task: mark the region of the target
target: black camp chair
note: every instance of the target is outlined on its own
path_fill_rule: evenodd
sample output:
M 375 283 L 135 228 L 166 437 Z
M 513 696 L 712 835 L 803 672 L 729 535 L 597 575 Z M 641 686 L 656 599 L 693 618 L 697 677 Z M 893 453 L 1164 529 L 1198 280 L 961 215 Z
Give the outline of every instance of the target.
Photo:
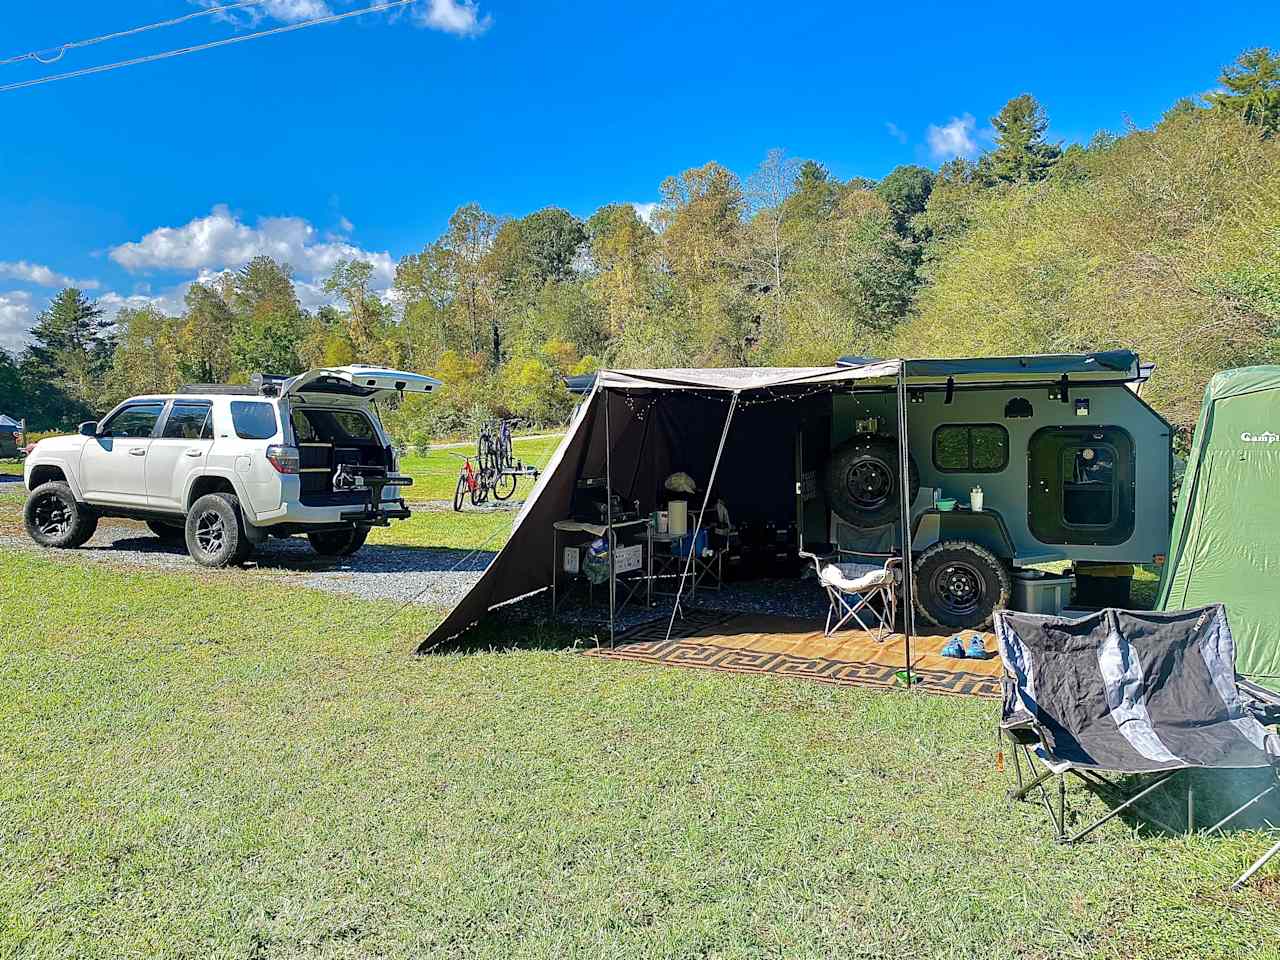
M 1234 645 L 1223 606 L 1219 604 L 1186 611 L 1153 612 L 1106 609 L 1077 620 L 999 610 L 995 621 L 999 650 L 1006 672 L 1001 731 L 1012 740 L 1018 786 L 1010 795 L 1021 800 L 1038 790 L 1061 842 L 1076 843 L 1124 810 L 1137 810 L 1135 805 L 1183 772 L 1197 768 L 1218 769 L 1280 768 L 1280 738 L 1268 732 L 1246 708 L 1236 687 Z M 1065 783 L 1068 772 L 1117 805 L 1104 816 L 1073 833 L 1067 832 Z M 1274 782 L 1208 829 L 1215 833 L 1280 786 Z M 1137 789 L 1126 789 L 1103 774 L 1154 776 Z M 1189 831 L 1194 831 L 1194 795 L 1190 776 L 1185 774 Z M 1058 776 L 1059 805 L 1056 812 L 1043 784 Z M 1141 818 L 1170 832 L 1178 832 L 1145 811 Z M 1029 769 L 1024 777 L 1019 750 Z M 1033 758 L 1045 769 L 1038 776 Z

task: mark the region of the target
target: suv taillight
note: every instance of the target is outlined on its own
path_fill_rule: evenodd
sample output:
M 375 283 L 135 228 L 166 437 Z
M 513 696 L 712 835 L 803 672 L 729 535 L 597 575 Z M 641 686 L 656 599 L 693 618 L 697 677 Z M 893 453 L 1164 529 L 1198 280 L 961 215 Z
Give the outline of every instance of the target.
M 294 446 L 274 444 L 266 449 L 266 458 L 280 474 L 298 474 L 300 470 L 300 459 L 299 450 Z

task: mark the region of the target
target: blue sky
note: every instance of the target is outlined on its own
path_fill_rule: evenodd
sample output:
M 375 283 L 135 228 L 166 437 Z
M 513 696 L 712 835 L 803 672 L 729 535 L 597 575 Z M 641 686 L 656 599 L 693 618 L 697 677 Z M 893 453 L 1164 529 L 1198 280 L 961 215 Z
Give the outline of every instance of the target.
M 837 177 L 881 176 L 901 162 L 936 165 L 950 155 L 982 149 L 990 118 L 1009 97 L 1031 91 L 1047 107 L 1055 140 L 1087 140 L 1096 130 L 1151 125 L 1176 98 L 1211 89 L 1221 67 L 1248 46 L 1280 45 L 1280 8 L 1273 2 L 1009 4 L 969 5 L 739 2 L 533 2 L 526 0 L 420 0 L 396 15 L 376 14 L 103 74 L 0 93 L 0 345 L 17 347 L 35 314 L 68 279 L 79 282 L 110 309 L 151 299 L 172 310 L 191 279 L 240 264 L 256 252 L 274 253 L 294 265 L 304 302 L 317 302 L 319 279 L 340 255 L 366 255 L 388 284 L 395 260 L 436 238 L 455 207 L 474 200 L 495 213 L 517 216 L 554 203 L 585 217 L 606 202 L 653 203 L 663 177 L 714 159 L 746 176 L 772 147 L 825 163 Z M 205 17 L 166 29 L 69 51 L 51 67 L 29 61 L 0 65 L 0 85 L 367 6 L 376 0 L 264 0 L 254 16 Z M 214 0 L 63 0 L 57 4 L 7 3 L 0 9 L 0 58 L 186 14 Z

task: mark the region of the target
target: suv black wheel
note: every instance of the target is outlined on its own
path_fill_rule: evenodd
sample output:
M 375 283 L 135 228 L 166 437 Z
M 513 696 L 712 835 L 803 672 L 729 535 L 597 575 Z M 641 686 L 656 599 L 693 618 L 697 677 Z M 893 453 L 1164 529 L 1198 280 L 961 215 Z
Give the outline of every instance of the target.
M 894 523 L 901 515 L 898 447 L 896 437 L 879 435 L 859 435 L 844 443 L 833 452 L 824 473 L 824 490 L 833 511 L 850 524 L 862 530 Z M 908 456 L 909 500 L 914 502 L 920 486 L 918 470 L 914 458 Z
M 914 587 L 916 608 L 928 620 L 940 626 L 955 629 L 984 629 L 992 624 L 994 610 L 1005 607 L 1009 601 L 1011 580 L 1004 563 L 986 548 L 970 541 L 942 541 L 928 548 L 916 560 L 914 566 Z
M 37 487 L 28 498 L 24 508 L 25 527 L 32 540 L 41 546 L 59 548 L 73 548 L 81 546 L 92 537 L 96 529 L 98 518 L 89 508 L 77 502 L 68 484 L 63 481 L 51 481 Z
M 182 523 L 157 520 L 148 520 L 144 522 L 152 533 L 164 541 L 172 543 L 183 543 L 185 538 L 185 529 Z
M 344 557 L 353 555 L 365 544 L 369 530 L 365 527 L 354 527 L 347 530 L 319 531 L 306 534 L 311 546 L 318 555 L 329 557 Z
M 204 566 L 216 568 L 242 563 L 252 551 L 252 544 L 246 535 L 238 500 L 236 495 L 218 492 L 200 497 L 193 505 L 188 514 L 185 527 L 185 538 L 188 551 L 194 560 Z

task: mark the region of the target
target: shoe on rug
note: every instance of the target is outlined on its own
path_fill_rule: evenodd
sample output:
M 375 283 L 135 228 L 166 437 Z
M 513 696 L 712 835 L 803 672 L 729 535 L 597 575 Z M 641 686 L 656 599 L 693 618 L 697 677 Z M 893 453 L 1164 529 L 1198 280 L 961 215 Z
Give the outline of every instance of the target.
M 988 656 L 984 641 L 978 634 L 973 634 L 964 655 L 968 658 L 973 659 L 986 659 Z
M 959 635 L 953 635 L 940 652 L 941 656 L 953 658 L 965 658 L 965 653 Z

